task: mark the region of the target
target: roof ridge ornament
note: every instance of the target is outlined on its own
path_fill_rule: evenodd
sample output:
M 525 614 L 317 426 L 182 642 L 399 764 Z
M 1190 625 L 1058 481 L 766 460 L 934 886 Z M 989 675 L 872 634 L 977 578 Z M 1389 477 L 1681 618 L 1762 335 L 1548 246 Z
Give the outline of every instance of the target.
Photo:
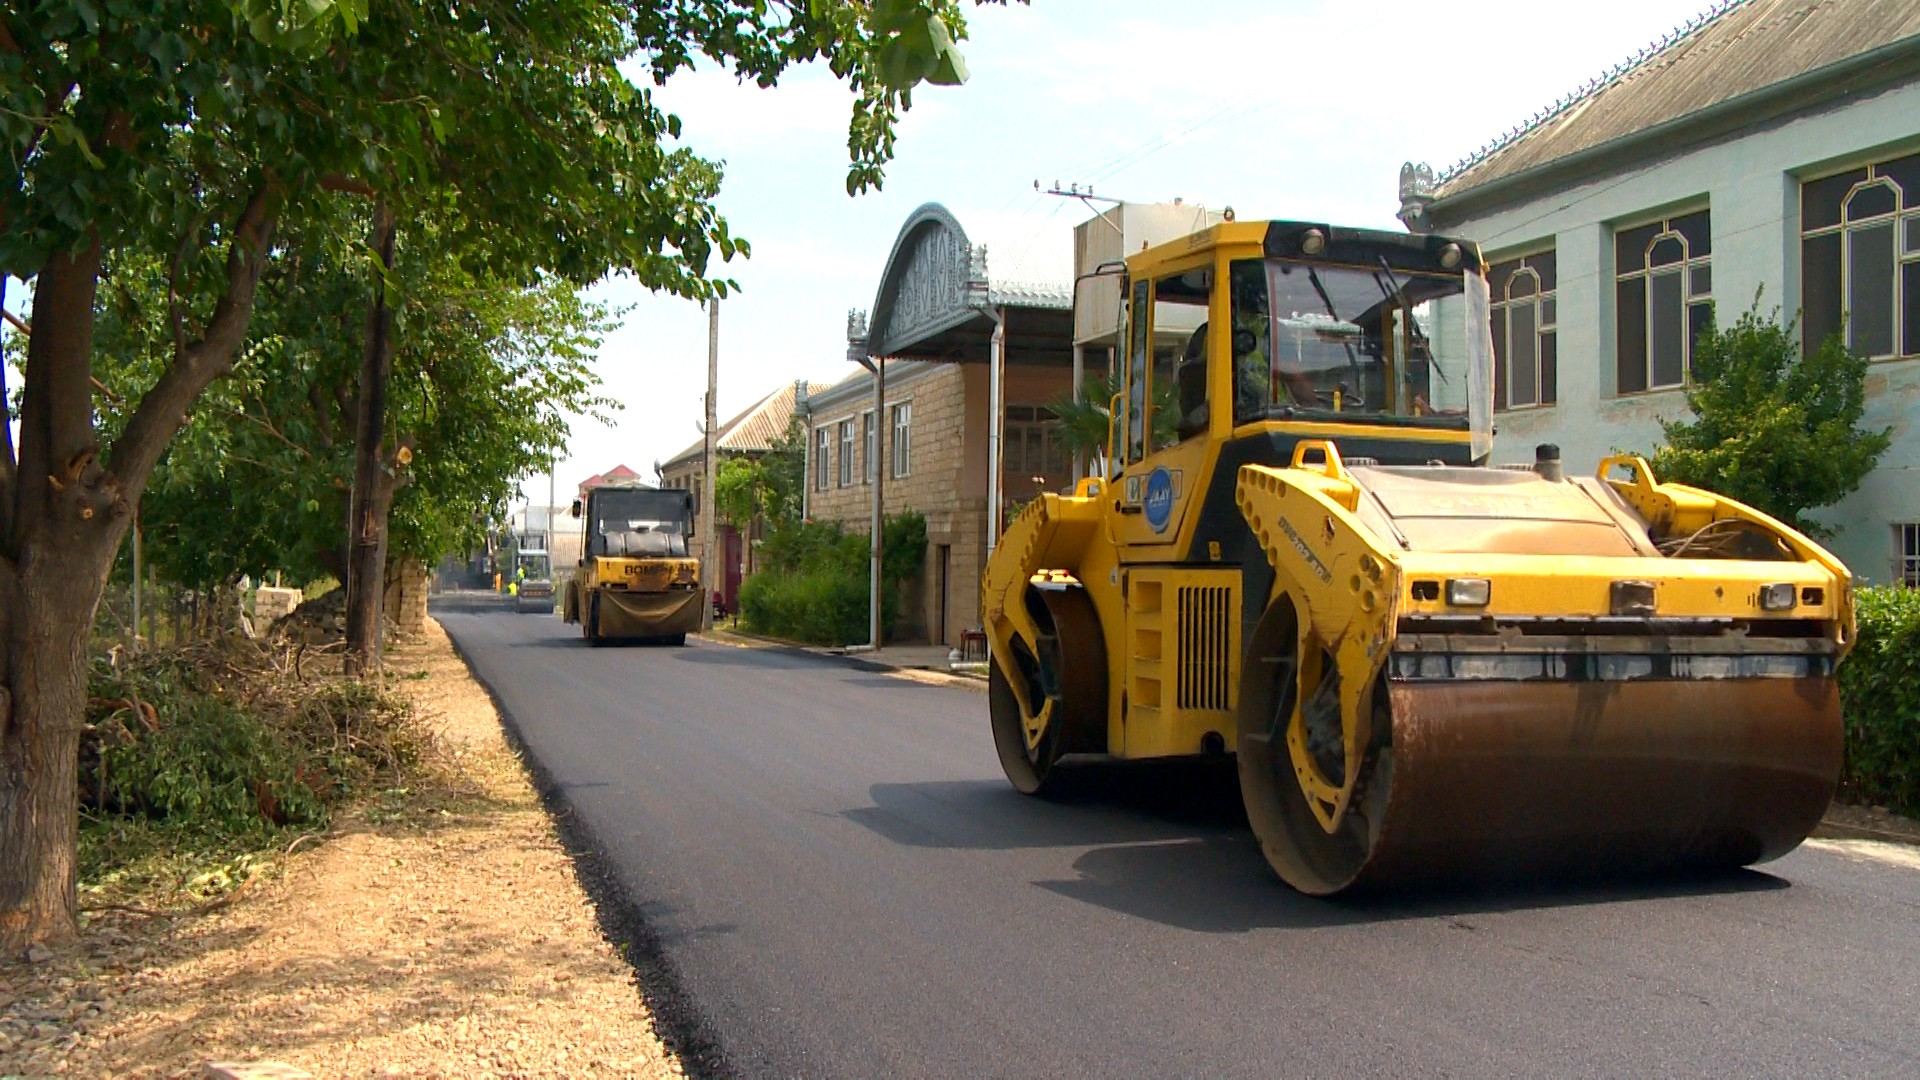
M 985 307 L 990 304 L 991 280 L 989 275 L 987 246 L 983 244 L 969 244 L 966 256 L 966 272 L 965 289 L 968 305 L 975 307 Z
M 1401 207 L 1397 215 L 1411 233 L 1425 233 L 1431 230 L 1426 208 L 1433 202 L 1436 183 L 1435 173 L 1430 164 L 1407 161 L 1401 167 L 1399 178 L 1399 192 Z

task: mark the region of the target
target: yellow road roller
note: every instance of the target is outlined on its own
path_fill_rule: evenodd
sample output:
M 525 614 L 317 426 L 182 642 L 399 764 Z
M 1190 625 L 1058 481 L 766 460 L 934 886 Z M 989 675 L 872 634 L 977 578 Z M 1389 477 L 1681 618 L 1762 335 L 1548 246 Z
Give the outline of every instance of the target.
M 594 488 L 572 504 L 570 513 L 582 521 L 582 557 L 562 599 L 563 621 L 580 624 L 583 636 L 591 645 L 624 639 L 683 645 L 687 634 L 702 627 L 704 594 L 701 587 L 699 559 L 690 554 L 694 507 L 692 492 L 680 489 L 658 489 L 638 484 L 610 484 Z
M 1491 461 L 1494 362 L 1486 272 L 1476 245 L 1463 240 L 1277 221 L 1225 223 L 1126 260 L 1121 358 L 1104 461 L 1070 493 L 1037 497 L 1005 529 L 983 579 L 992 734 L 1007 778 L 1022 793 L 1047 793 L 1074 754 L 1134 760 L 1235 754 L 1248 819 L 1266 857 L 1283 881 L 1309 895 L 1427 880 L 1600 870 L 1619 874 L 1741 865 L 1778 857 L 1800 843 L 1823 815 L 1840 771 L 1842 732 L 1835 669 L 1852 642 L 1853 601 L 1848 570 L 1806 536 L 1732 499 L 1660 480 L 1639 457 L 1610 456 L 1590 475 L 1569 474 L 1551 445 L 1512 465 Z

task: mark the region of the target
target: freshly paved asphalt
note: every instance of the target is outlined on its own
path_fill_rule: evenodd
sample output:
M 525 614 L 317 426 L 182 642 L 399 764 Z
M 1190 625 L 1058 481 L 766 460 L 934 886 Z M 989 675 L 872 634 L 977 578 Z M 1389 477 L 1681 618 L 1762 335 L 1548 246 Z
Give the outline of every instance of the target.
M 679 1003 L 717 1034 L 726 1070 L 741 1076 L 1397 1076 L 1920 1075 L 1920 869 L 1805 847 L 1761 869 L 1681 883 L 1441 894 L 1347 903 L 1306 900 L 1276 882 L 1255 850 L 1230 781 L 1217 773 L 1092 769 L 1063 803 L 1021 798 L 1002 781 L 987 732 L 983 693 L 906 681 L 799 654 L 698 644 L 683 648 L 589 648 L 559 620 L 455 603 L 435 609 L 640 909 L 683 994 Z

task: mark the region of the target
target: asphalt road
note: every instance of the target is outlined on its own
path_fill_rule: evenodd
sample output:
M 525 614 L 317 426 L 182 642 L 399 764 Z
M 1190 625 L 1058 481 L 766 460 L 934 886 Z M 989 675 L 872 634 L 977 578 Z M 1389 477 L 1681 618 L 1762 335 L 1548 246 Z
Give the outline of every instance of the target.
M 1408 1076 L 1920 1076 L 1920 868 L 1808 847 L 1762 869 L 1662 885 L 1518 889 L 1329 903 L 1293 895 L 1267 871 L 1240 816 L 1230 778 L 1194 771 L 1093 769 L 1064 803 L 1021 798 L 1002 781 L 987 732 L 983 693 L 930 686 L 793 653 L 696 644 L 685 648 L 590 648 L 557 620 L 455 604 L 435 608 L 642 912 L 689 1008 L 718 1036 L 727 1070 L 746 1077 L 1057 1076 L 1147 1077 Z

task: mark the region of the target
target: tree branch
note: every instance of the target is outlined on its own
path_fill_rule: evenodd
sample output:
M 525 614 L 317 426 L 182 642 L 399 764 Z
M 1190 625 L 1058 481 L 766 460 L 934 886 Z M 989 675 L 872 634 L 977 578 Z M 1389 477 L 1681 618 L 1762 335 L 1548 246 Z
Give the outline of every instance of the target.
M 237 409 L 223 406 L 221 410 L 232 416 L 255 425 L 267 434 L 304 457 L 310 459 L 314 456 L 310 450 L 294 442 L 269 420 L 255 415 L 244 409 Z
M 199 234 L 203 224 L 203 215 L 196 214 L 182 237 L 169 266 L 168 279 L 168 314 L 172 331 L 175 356 L 182 354 L 187 348 L 184 309 L 178 289 L 178 278 L 191 246 Z
M 280 201 L 278 185 L 269 178 L 252 194 L 232 232 L 234 238 L 228 253 L 225 289 L 199 339 L 177 352 L 165 373 L 141 400 L 125 430 L 113 447 L 112 470 L 129 502 L 137 500 L 155 464 L 178 429 L 184 424 L 188 408 L 213 381 L 228 372 L 244 339 L 254 304 L 255 292 L 268 255 Z
M 363 180 L 337 173 L 330 173 L 322 176 L 319 182 L 322 189 L 328 191 L 353 194 L 365 197 L 375 196 L 375 191 L 371 184 Z

